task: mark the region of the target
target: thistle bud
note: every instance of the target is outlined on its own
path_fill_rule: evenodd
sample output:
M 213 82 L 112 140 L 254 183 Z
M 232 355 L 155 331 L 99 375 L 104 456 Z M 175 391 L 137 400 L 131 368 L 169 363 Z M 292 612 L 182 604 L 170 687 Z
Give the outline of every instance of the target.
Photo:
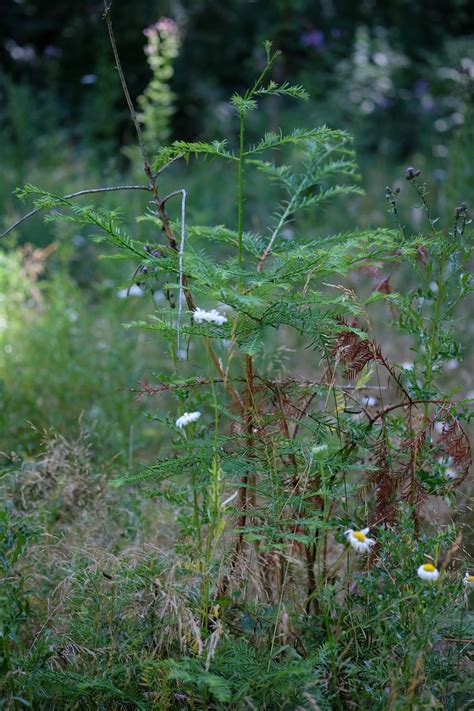
M 421 171 L 417 169 L 415 169 L 411 166 L 409 166 L 406 170 L 405 176 L 407 180 L 411 181 L 418 177 L 421 173 Z

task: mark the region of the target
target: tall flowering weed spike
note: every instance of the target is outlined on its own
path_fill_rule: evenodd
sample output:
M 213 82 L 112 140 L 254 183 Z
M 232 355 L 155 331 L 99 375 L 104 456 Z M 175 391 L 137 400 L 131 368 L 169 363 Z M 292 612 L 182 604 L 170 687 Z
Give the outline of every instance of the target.
M 222 325 L 227 322 L 227 317 L 215 309 L 210 310 L 212 311 L 207 311 L 198 307 L 194 312 L 193 316 L 195 323 L 213 323 L 217 325 Z
M 190 413 L 186 412 L 181 416 L 177 418 L 176 422 L 176 426 L 180 429 L 182 429 L 189 424 L 197 421 L 201 417 L 201 413 L 199 411 L 195 411 Z
M 366 537 L 369 532 L 369 528 L 365 528 L 361 530 L 356 530 L 350 529 L 345 532 L 346 537 L 348 541 L 357 553 L 368 553 L 373 545 L 377 542 L 373 539 Z
M 437 580 L 440 574 L 436 567 L 432 563 L 427 563 L 420 566 L 417 570 L 417 574 L 422 580 L 433 581 Z

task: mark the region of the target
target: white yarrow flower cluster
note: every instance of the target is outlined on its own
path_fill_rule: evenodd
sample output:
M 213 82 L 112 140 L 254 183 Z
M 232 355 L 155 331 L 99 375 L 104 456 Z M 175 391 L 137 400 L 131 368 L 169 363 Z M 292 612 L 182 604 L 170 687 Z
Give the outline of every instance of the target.
M 377 542 L 374 539 L 368 538 L 367 535 L 369 532 L 369 528 L 365 528 L 361 530 L 356 530 L 350 529 L 345 532 L 346 537 L 348 541 L 355 551 L 359 553 L 365 553 L 370 552 L 371 547 Z
M 190 413 L 186 412 L 181 416 L 177 418 L 176 422 L 176 426 L 180 429 L 184 428 L 187 425 L 196 421 L 201 417 L 201 413 L 199 411 L 195 411 Z
M 422 565 L 417 569 L 417 574 L 422 580 L 433 581 L 437 580 L 440 574 L 436 567 L 430 563 L 426 563 Z
M 216 324 L 220 326 L 227 322 L 227 317 L 215 309 L 210 310 L 212 311 L 207 311 L 198 307 L 193 313 L 193 318 L 195 323 L 212 323 Z

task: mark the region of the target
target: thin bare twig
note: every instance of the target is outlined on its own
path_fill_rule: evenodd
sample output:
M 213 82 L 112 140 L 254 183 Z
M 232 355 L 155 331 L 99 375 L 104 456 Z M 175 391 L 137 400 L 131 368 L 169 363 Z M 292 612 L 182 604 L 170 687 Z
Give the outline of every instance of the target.
M 143 134 L 138 119 L 128 88 L 123 71 L 118 53 L 115 37 L 112 26 L 111 15 L 112 2 L 108 3 L 104 0 L 104 17 L 107 27 L 112 49 L 116 64 L 116 68 L 118 72 L 123 91 L 136 132 L 145 167 L 145 171 L 150 180 L 150 186 L 153 187 L 154 179 L 148 159 Z
M 187 195 L 186 190 L 182 189 L 175 192 L 177 194 L 181 193 L 181 235 L 179 251 L 179 284 L 178 307 L 177 330 L 177 357 L 180 358 L 180 334 L 182 314 L 183 288 L 184 281 L 183 266 L 183 259 L 185 243 L 185 221 L 186 199 Z
M 418 400 L 411 400 L 408 402 L 397 403 L 393 405 L 389 406 L 377 413 L 373 416 L 368 417 L 371 427 L 378 419 L 385 417 L 384 416 L 388 413 L 394 410 L 404 407 L 408 407 L 415 406 L 419 404 L 430 404 L 449 405 L 453 404 L 446 400 L 426 399 L 422 399 Z
M 168 200 L 174 197 L 183 193 L 183 189 L 179 189 L 170 193 L 164 197 L 161 201 L 161 205 L 164 206 Z
M 156 180 L 156 176 L 153 172 L 149 160 L 142 131 L 138 119 L 128 88 L 119 56 L 111 19 L 111 13 L 112 3 L 108 3 L 104 0 L 104 16 L 106 23 L 113 53 L 116 65 L 123 91 L 135 129 L 144 163 L 144 171 L 149 181 L 150 189 L 162 223 L 163 229 L 170 245 L 173 250 L 179 253 L 179 249 L 176 238 L 171 227 L 170 220 L 164 205 L 159 196 Z M 187 280 L 186 275 L 182 275 L 182 284 L 184 291 L 187 304 L 190 311 L 195 311 L 196 308 L 191 294 L 187 286 Z
M 111 18 L 111 10 L 112 4 L 104 0 L 104 14 L 118 73 L 133 123 L 135 128 L 144 162 L 144 170 L 149 182 L 151 192 L 165 233 L 171 248 L 179 254 L 178 244 L 172 229 L 165 205 L 159 196 L 156 180 L 157 174 L 153 174 L 148 158 L 144 139 L 127 85 L 121 64 L 115 39 Z M 207 349 L 210 357 L 216 368 L 218 375 L 224 379 L 226 388 L 235 404 L 242 408 L 242 400 L 237 392 L 225 377 L 221 364 L 211 345 L 207 343 Z M 182 286 L 188 308 L 193 313 L 196 309 L 193 298 L 188 286 L 187 276 L 182 273 Z
M 140 190 L 149 191 L 152 189 L 148 186 L 142 185 L 126 185 L 122 186 L 100 187 L 99 188 L 85 189 L 76 192 L 61 196 L 62 201 L 88 194 L 105 193 L 126 190 Z M 34 209 L 20 218 L 8 228 L 0 235 L 0 239 L 8 234 L 27 220 L 46 208 L 39 207 Z
M 153 178 L 155 179 L 165 170 L 172 164 L 183 157 L 183 154 L 179 154 L 175 156 L 174 156 L 164 163 L 157 171 L 153 173 Z

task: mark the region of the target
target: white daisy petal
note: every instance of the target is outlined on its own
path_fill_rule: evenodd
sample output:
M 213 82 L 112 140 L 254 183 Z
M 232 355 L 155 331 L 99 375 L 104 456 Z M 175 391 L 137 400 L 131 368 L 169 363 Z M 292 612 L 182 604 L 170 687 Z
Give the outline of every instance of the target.
M 458 474 L 458 473 L 455 469 L 448 467 L 445 471 L 445 475 L 446 479 L 450 479 L 453 480 L 457 478 Z
M 356 530 L 350 529 L 345 532 L 346 537 L 348 541 L 355 551 L 359 553 L 368 553 L 373 545 L 377 542 L 374 539 L 368 538 L 366 534 L 369 532 L 369 527 L 361 530 Z
M 468 574 L 470 573 L 466 572 L 463 581 L 463 585 L 469 588 L 474 588 L 474 575 Z

